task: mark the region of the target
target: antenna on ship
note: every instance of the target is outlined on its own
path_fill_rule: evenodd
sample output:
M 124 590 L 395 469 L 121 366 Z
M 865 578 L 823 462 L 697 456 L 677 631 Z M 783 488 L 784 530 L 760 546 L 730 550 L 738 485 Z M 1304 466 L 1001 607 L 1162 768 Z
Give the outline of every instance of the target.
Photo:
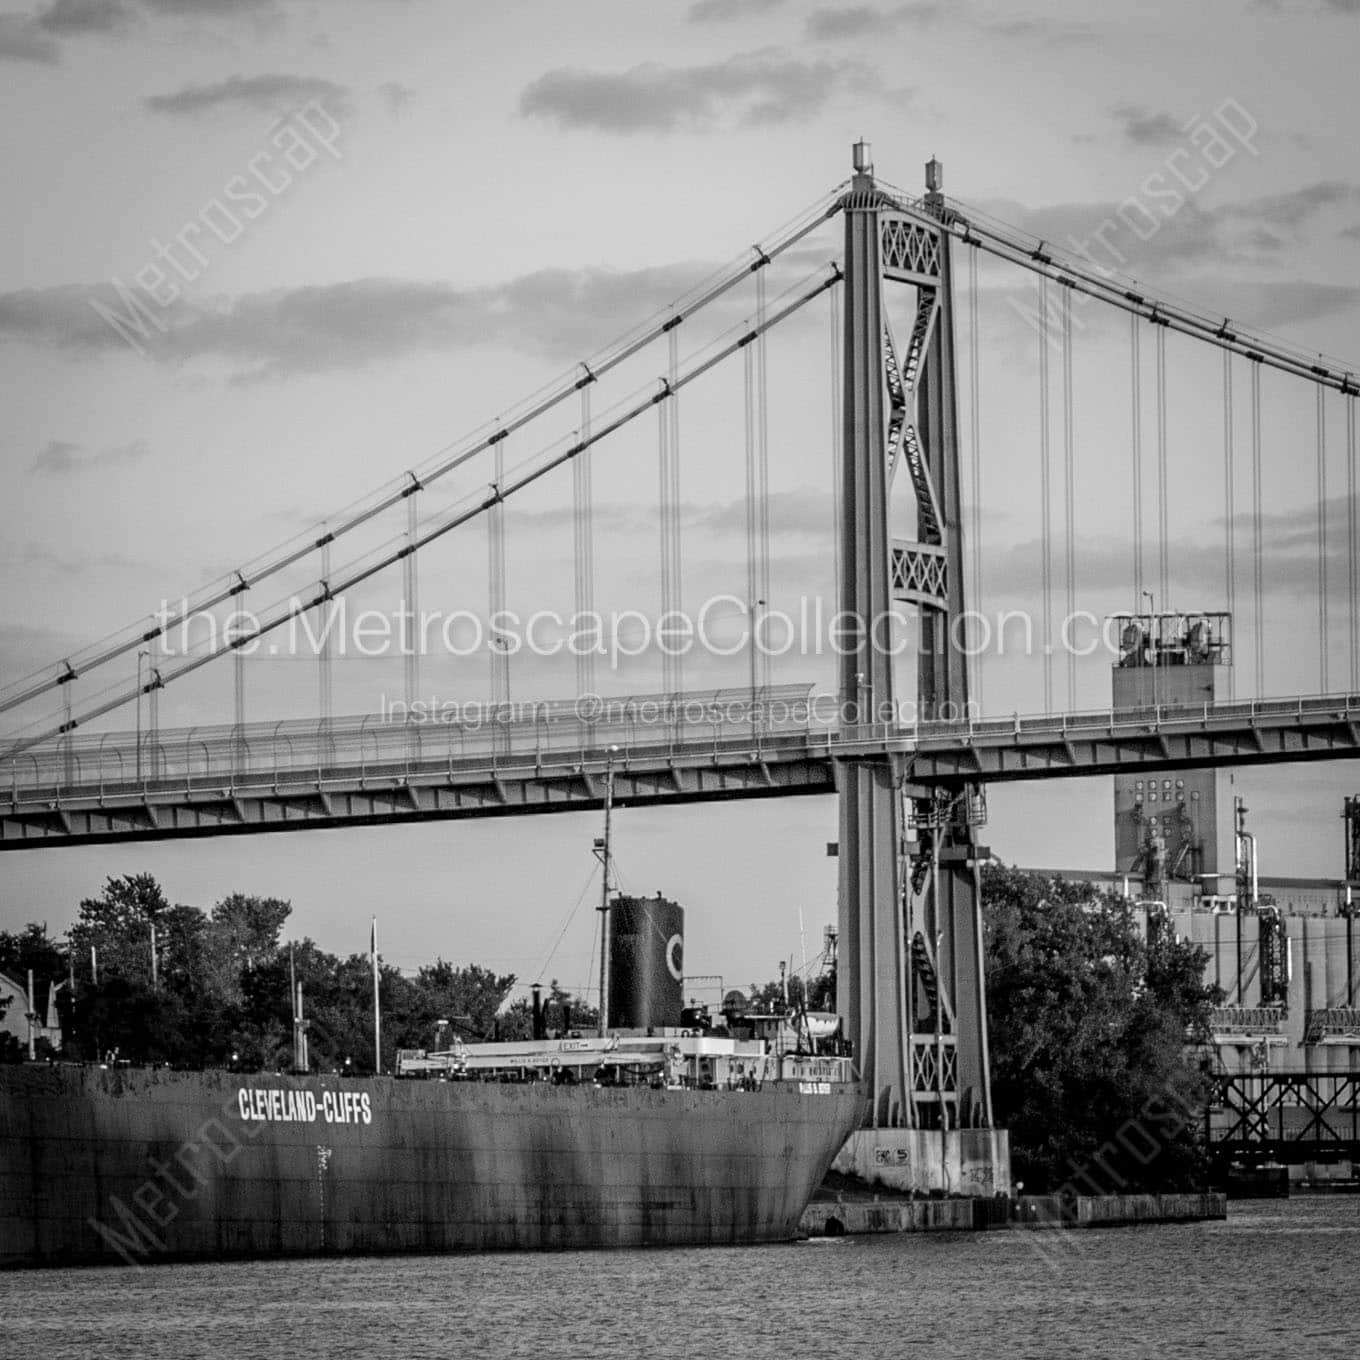
M 602 867 L 601 901 L 599 906 L 601 935 L 601 951 L 599 1037 L 606 1038 L 608 1023 L 610 950 L 609 945 L 609 922 L 611 879 L 611 829 L 614 783 L 613 762 L 618 746 L 611 746 L 607 752 L 604 807 L 604 835 L 594 841 L 594 849 Z

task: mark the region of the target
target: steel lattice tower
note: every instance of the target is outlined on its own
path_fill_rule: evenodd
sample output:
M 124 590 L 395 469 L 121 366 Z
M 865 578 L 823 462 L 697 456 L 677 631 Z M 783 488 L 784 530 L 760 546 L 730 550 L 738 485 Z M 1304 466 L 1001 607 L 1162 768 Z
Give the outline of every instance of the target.
M 965 716 L 968 690 L 949 221 L 934 161 L 928 169 L 928 195 L 919 205 L 903 202 L 877 187 L 864 143 L 856 147 L 856 174 L 842 202 L 845 218 L 844 411 L 840 539 L 842 616 L 858 621 L 852 636 L 843 637 L 840 688 L 845 734 L 876 732 L 878 750 L 840 762 L 839 994 L 841 1011 L 872 1098 L 872 1128 L 991 1127 L 977 851 L 972 837 L 985 803 L 975 785 L 940 790 L 911 784 L 909 758 L 883 748 L 883 728 L 898 725 L 893 662 L 885 624 L 894 604 L 914 606 L 920 626 L 916 708 L 922 720 Z M 905 468 L 917 506 L 914 538 L 892 537 L 889 504 L 894 478 Z M 909 339 L 899 352 L 889 316 L 887 283 L 907 284 L 916 294 Z

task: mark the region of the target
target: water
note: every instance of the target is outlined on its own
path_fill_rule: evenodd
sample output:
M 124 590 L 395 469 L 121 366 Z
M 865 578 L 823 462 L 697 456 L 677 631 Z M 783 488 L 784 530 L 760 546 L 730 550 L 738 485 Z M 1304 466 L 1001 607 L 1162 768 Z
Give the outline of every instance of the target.
M 310 1360 L 492 1357 L 759 1360 L 919 1354 L 935 1357 L 1229 1357 L 1244 1360 L 1356 1355 L 1360 1339 L 1354 1292 L 1360 1261 L 1360 1196 L 1234 1203 L 1227 1223 L 1036 1234 L 1014 1232 L 866 1237 L 765 1248 L 338 1260 L 0 1274 L 0 1360 Z

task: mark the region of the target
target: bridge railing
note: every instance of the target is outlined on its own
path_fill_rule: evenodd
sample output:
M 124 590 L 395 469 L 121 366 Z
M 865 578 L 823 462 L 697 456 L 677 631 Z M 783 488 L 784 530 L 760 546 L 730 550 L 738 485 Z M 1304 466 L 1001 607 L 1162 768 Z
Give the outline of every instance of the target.
M 709 749 L 750 748 L 757 753 L 771 742 L 819 740 L 829 745 L 831 730 L 815 718 L 809 685 L 772 686 L 753 695 L 745 689 L 604 698 L 585 706 L 579 701 L 458 706 L 456 714 L 388 717 L 378 714 L 240 726 L 220 725 L 137 733 L 110 733 L 67 738 L 51 746 L 0 755 L 0 800 L 21 801 L 219 788 L 228 793 L 235 789 L 403 778 L 441 768 L 495 770 L 545 764 L 598 766 L 646 756 L 693 756 Z
M 1000 736 L 1020 734 L 1086 733 L 1146 724 L 1154 727 L 1173 723 L 1271 719 L 1322 715 L 1360 720 L 1360 695 L 1326 695 L 1181 704 L 1143 705 L 1087 710 L 1063 714 L 1026 715 L 946 721 L 919 722 L 899 729 L 900 734 L 916 739 Z
M 808 754 L 847 755 L 885 749 L 908 750 L 935 742 L 1006 744 L 1032 738 L 1149 732 L 1204 724 L 1246 725 L 1321 717 L 1360 725 L 1360 695 L 1334 695 L 1101 709 L 1058 715 L 1032 715 L 894 724 L 838 725 L 839 706 L 833 696 L 816 695 L 812 685 L 784 685 L 759 690 L 729 689 L 595 699 L 585 708 L 581 700 L 450 706 L 452 714 L 359 715 L 329 719 L 171 729 L 76 735 L 48 746 L 0 752 L 0 802 L 24 802 L 212 788 L 231 789 L 408 777 L 442 767 L 498 770 L 527 763 L 597 767 L 610 758 L 701 757 L 705 751 L 761 751 L 795 744 Z

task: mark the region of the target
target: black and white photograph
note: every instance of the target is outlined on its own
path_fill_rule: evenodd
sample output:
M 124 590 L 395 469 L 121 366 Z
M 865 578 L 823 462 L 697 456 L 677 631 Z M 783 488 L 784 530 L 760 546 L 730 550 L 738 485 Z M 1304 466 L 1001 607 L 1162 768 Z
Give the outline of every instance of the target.
M 0 823 L 0 1360 L 695 1360 L 699 1357 L 1354 1357 L 1360 1344 L 1360 487 L 1359 1 L 904 0 L 0 0 Z

